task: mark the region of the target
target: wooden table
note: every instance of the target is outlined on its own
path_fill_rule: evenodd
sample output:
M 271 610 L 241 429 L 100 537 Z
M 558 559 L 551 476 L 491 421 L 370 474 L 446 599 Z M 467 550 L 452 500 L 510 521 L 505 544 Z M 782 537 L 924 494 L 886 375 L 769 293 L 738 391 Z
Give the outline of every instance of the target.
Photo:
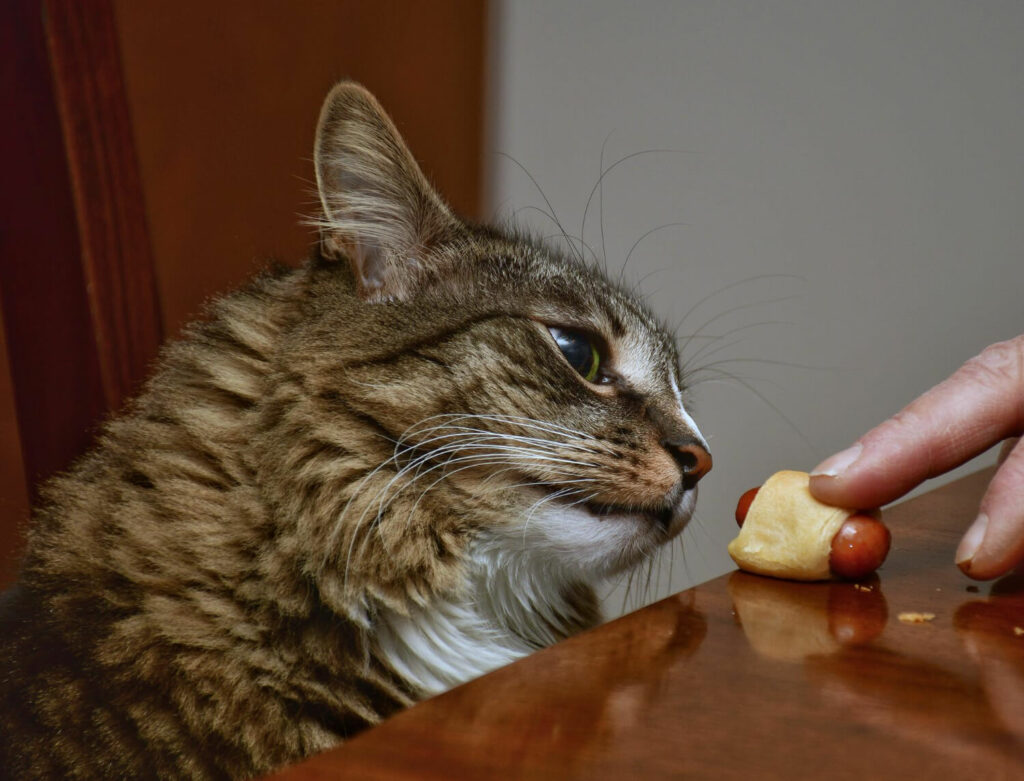
M 894 546 L 877 579 L 865 585 L 789 583 L 735 572 L 666 599 L 422 703 L 337 748 L 278 774 L 277 779 L 472 779 L 493 777 L 538 779 L 763 778 L 907 778 L 976 779 L 1024 778 L 1024 576 L 977 585 L 952 565 L 959 536 L 973 518 L 989 469 L 885 511 Z M 931 621 L 907 623 L 898 617 L 903 612 L 934 613 Z

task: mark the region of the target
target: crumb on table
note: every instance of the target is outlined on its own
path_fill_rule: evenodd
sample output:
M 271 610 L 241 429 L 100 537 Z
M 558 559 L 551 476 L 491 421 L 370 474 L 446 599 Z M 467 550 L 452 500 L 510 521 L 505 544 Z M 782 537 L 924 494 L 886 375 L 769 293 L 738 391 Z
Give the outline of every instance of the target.
M 931 621 L 935 618 L 935 614 L 930 612 L 901 612 L 898 616 L 899 621 L 905 623 L 916 624 L 925 623 Z

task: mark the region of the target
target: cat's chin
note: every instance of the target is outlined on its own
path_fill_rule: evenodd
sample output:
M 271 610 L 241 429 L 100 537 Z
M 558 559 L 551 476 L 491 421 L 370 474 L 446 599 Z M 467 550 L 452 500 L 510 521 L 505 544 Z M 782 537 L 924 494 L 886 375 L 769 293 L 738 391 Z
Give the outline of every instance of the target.
M 577 571 L 580 576 L 588 579 L 609 577 L 631 568 L 647 558 L 659 547 L 671 541 L 683 530 L 691 518 L 696 504 L 697 490 L 692 488 L 681 493 L 672 507 L 663 511 L 633 510 L 618 506 L 561 502 L 556 499 L 538 503 L 523 514 L 517 528 L 511 529 L 510 540 L 541 556 L 548 554 Z

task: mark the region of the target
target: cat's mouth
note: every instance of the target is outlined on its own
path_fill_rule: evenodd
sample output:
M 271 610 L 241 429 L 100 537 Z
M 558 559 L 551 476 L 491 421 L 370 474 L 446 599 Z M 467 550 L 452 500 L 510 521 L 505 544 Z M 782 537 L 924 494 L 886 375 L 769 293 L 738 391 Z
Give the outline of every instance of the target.
M 600 520 L 624 516 L 641 519 L 667 530 L 671 525 L 674 515 L 674 507 L 668 506 L 661 509 L 642 508 L 630 505 L 623 505 L 591 502 L 587 502 L 582 505 L 591 515 Z
M 564 562 L 567 555 L 590 576 L 608 577 L 629 569 L 682 532 L 692 517 L 696 501 L 696 489 L 685 489 L 681 486 L 663 496 L 652 496 L 652 503 L 624 502 L 609 501 L 581 495 L 571 486 L 532 482 L 526 490 L 529 507 L 521 517 L 523 523 L 509 527 L 522 535 L 522 541 L 529 539 L 531 548 L 553 551 Z
M 647 507 L 634 504 L 601 502 L 593 500 L 584 501 L 564 495 L 557 485 L 549 484 L 535 484 L 535 487 L 546 493 L 554 503 L 570 507 L 584 510 L 592 517 L 600 521 L 611 521 L 625 519 L 639 520 L 666 531 L 671 528 L 677 514 L 677 508 L 669 496 L 660 507 Z

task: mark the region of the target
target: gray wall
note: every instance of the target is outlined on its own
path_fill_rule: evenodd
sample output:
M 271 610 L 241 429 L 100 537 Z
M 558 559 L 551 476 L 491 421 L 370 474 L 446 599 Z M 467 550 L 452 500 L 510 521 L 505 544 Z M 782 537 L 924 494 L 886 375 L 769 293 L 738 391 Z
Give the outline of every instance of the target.
M 631 605 L 719 574 L 732 567 L 724 548 L 734 533 L 733 506 L 740 493 L 780 468 L 810 468 L 948 374 L 986 344 L 1024 332 L 1024 3 L 1014 2 L 556 2 L 509 0 L 496 3 L 493 24 L 490 198 L 493 210 L 554 234 L 555 229 L 532 207 L 546 204 L 520 168 L 497 153 L 510 155 L 536 178 L 569 233 L 579 234 L 586 197 L 605 166 L 631 153 L 658 149 L 622 162 L 603 179 L 603 235 L 596 195 L 584 237 L 617 273 L 635 240 L 659 224 L 684 223 L 649 235 L 637 246 L 625 272 L 647 295 L 654 309 L 692 338 L 683 355 L 693 360 L 694 414 L 712 445 L 716 467 L 702 486 L 698 515 L 671 561 L 664 559 L 657 588 L 634 588 Z M 621 589 L 609 599 L 612 613 L 623 603 Z

